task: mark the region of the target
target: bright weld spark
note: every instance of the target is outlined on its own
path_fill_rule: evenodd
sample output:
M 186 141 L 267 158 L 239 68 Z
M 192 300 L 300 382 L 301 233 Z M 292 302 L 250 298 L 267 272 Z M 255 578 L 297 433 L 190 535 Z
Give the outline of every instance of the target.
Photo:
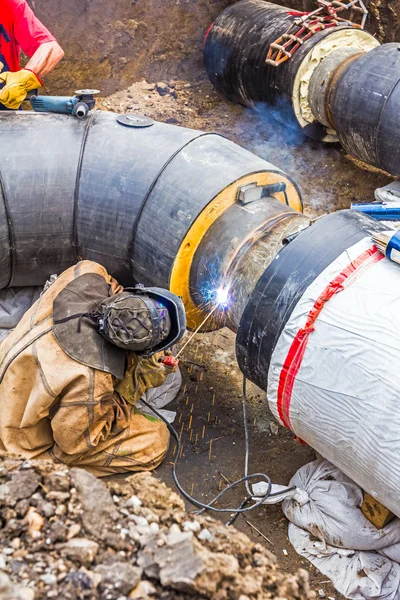
M 227 287 L 223 288 L 221 287 L 216 290 L 215 296 L 215 300 L 218 305 L 224 308 L 228 306 L 230 298 L 229 293 L 229 288 Z
M 203 321 L 195 330 L 177 354 L 175 358 L 178 358 L 182 354 L 184 350 L 193 339 L 194 337 L 202 327 L 210 318 L 213 314 L 218 308 L 225 310 L 230 305 L 231 299 L 229 292 L 230 286 L 231 285 L 224 287 L 221 286 L 217 289 L 210 291 L 207 295 L 209 299 L 209 302 L 214 304 L 214 306 Z

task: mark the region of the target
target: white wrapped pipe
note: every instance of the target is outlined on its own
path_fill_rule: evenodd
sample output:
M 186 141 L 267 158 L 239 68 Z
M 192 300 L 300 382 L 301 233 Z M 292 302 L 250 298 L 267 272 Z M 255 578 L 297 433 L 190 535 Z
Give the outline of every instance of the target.
M 277 419 L 339 468 L 363 488 L 400 516 L 400 342 L 400 267 L 382 257 L 368 236 L 346 250 L 313 281 L 303 294 L 289 317 L 274 349 L 268 374 L 268 399 L 270 408 Z

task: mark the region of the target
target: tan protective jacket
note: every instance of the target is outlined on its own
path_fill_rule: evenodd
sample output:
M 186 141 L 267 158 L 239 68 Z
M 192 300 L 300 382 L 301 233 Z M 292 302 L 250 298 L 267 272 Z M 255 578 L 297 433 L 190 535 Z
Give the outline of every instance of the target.
M 157 387 L 163 383 L 171 370 L 158 362 L 158 356 L 140 360 L 132 354 L 131 363 L 122 382 L 109 374 L 83 365 L 69 357 L 62 349 L 52 333 L 52 319 L 53 301 L 62 289 L 75 278 L 87 273 L 96 273 L 102 276 L 111 287 L 110 295 L 123 290 L 103 267 L 91 261 L 82 261 L 62 274 L 26 313 L 18 325 L 0 345 L 0 450 L 28 458 L 52 458 L 57 461 L 86 468 L 98 476 L 121 472 L 154 469 L 162 460 L 169 444 L 169 434 L 166 426 L 159 420 L 139 413 L 134 405 L 148 388 Z

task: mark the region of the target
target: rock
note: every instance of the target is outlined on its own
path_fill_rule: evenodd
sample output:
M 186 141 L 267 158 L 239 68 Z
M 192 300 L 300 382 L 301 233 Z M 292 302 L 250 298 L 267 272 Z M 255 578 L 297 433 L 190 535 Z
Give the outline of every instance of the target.
M 49 518 L 55 515 L 55 510 L 54 506 L 51 502 L 44 502 L 38 507 L 40 512 L 43 516 Z
M 185 521 L 182 525 L 183 528 L 185 532 L 190 531 L 195 532 L 199 532 L 201 528 L 201 526 L 199 522 L 197 521 Z
M 156 595 L 157 591 L 154 585 L 150 582 L 146 580 L 141 580 L 138 584 L 131 592 L 129 595 L 129 598 L 137 600 L 146 600 L 150 596 Z
M 26 516 L 26 520 L 28 525 L 27 533 L 33 537 L 38 537 L 38 533 L 40 536 L 40 532 L 44 524 L 44 520 L 42 516 L 38 513 L 34 507 L 30 507 L 28 511 Z
M 126 501 L 125 506 L 129 508 L 129 507 L 133 508 L 134 511 L 138 510 L 142 505 L 142 501 L 135 495 L 133 495 Z
M 45 584 L 46 585 L 53 585 L 57 583 L 57 577 L 53 574 L 45 574 L 40 577 L 40 578 Z
M 74 538 L 70 540 L 62 547 L 61 552 L 62 556 L 78 562 L 83 565 L 90 565 L 93 561 L 99 549 L 99 545 L 94 541 L 84 538 Z
M 196 554 L 191 540 L 187 539 L 181 543 L 176 544 L 172 546 L 167 546 L 157 549 L 154 555 L 154 561 L 159 569 L 159 577 L 160 581 L 163 586 L 170 586 L 176 589 L 187 586 L 190 590 L 194 585 L 194 581 L 203 569 L 203 562 Z
M 67 540 L 69 540 L 75 537 L 79 534 L 81 530 L 81 526 L 77 523 L 75 523 L 69 527 L 67 534 Z
M 67 507 L 63 504 L 61 504 L 56 508 L 55 513 L 58 516 L 65 516 L 65 515 L 67 512 Z
M 102 586 L 107 585 L 111 585 L 123 594 L 127 595 L 136 587 L 140 580 L 142 573 L 142 569 L 139 567 L 131 565 L 125 562 L 115 562 L 114 564 L 110 565 L 101 564 L 96 567 L 95 572 L 100 574 L 102 578 L 101 583 Z
M 82 469 L 74 468 L 70 471 L 73 484 L 77 488 L 78 496 L 83 508 L 82 521 L 83 525 L 87 532 L 101 538 L 106 524 L 109 519 L 114 520 L 118 519 L 118 512 L 113 501 L 110 493 L 104 483 L 88 472 Z
M 198 538 L 201 540 L 209 541 L 209 542 L 213 540 L 213 537 L 209 530 L 206 528 L 205 528 L 199 533 Z
M 58 541 L 63 542 L 66 538 L 67 529 L 65 525 L 59 520 L 57 520 L 52 522 L 50 527 L 49 538 L 51 543 L 54 543 Z
M 0 506 L 3 505 L 7 504 L 8 505 L 12 500 L 10 496 L 10 490 L 7 484 L 1 484 L 0 487 Z
M 176 524 L 175 524 L 170 528 L 170 532 L 167 537 L 167 544 L 170 546 L 184 542 L 184 541 L 192 539 L 194 533 L 190 531 L 186 532 L 182 532 Z
M 15 588 L 9 577 L 4 573 L 0 573 L 0 596 L 1 600 L 15 600 Z
M 21 517 L 25 516 L 29 508 L 30 504 L 28 499 L 24 499 L 20 501 L 15 505 L 15 509 L 17 516 Z
M 28 498 L 35 492 L 39 485 L 41 479 L 39 474 L 32 469 L 28 469 L 20 471 L 15 471 L 11 474 L 11 478 L 6 485 L 8 486 L 10 495 L 16 500 Z
M 4 554 L 0 554 L 0 571 L 5 569 L 7 564 L 6 561 L 5 555 Z
M 173 117 L 168 117 L 165 122 L 168 124 L 179 125 L 180 123 L 181 122 L 177 119 Z
M 70 498 L 70 494 L 68 492 L 56 491 L 52 491 L 47 494 L 47 499 L 51 501 L 61 502 L 65 502 L 66 501 Z
M 156 89 L 158 93 L 162 96 L 168 95 L 170 93 L 170 89 L 168 85 L 166 83 L 162 82 L 158 82 L 156 85 Z
M 71 584 L 75 588 L 86 590 L 93 588 L 93 580 L 88 574 L 83 571 L 70 571 L 65 577 L 64 581 Z
M 32 588 L 28 587 L 20 587 L 18 591 L 18 593 L 17 600 L 34 600 L 35 596 L 35 592 Z

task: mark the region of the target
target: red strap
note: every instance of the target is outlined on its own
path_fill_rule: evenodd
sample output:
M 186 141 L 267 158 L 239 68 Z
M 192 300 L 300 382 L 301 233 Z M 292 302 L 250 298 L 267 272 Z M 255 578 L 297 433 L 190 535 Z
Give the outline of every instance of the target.
M 342 291 L 357 278 L 353 275 L 361 266 L 368 267 L 381 260 L 384 256 L 378 250 L 375 245 L 365 251 L 353 261 L 336 277 L 331 281 L 320 295 L 314 304 L 308 315 L 304 328 L 299 329 L 291 345 L 281 371 L 279 381 L 277 399 L 277 406 L 280 419 L 287 428 L 292 429 L 290 419 L 290 405 L 294 383 L 300 369 L 308 341 L 309 336 L 314 330 L 314 325 L 324 306 L 333 296 Z

